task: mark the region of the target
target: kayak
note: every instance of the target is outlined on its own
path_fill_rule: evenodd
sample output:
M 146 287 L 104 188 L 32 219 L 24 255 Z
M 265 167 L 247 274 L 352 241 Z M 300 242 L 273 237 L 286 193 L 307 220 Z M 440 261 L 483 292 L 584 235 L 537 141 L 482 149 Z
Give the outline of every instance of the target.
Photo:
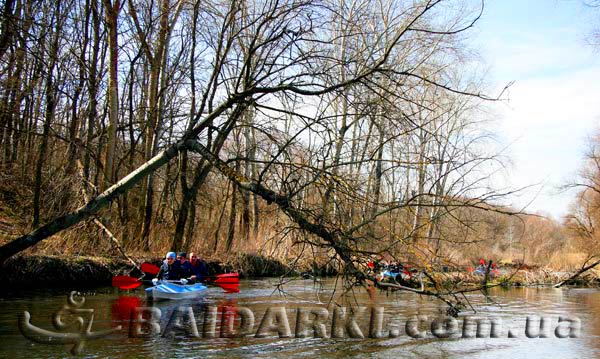
M 185 285 L 166 282 L 159 282 L 159 284 L 145 289 L 147 297 L 155 300 L 162 299 L 176 300 L 194 298 L 204 295 L 207 288 L 206 286 L 200 283 Z
M 484 276 L 486 272 L 487 268 L 483 266 L 480 266 L 475 269 L 474 273 L 478 275 Z M 494 277 L 499 275 L 499 273 L 498 269 L 494 268 L 489 271 L 489 275 L 493 276 Z
M 395 280 L 399 282 L 404 281 L 408 281 L 412 279 L 412 275 L 409 271 L 405 270 L 401 272 L 392 271 L 388 270 L 386 270 L 381 273 L 382 280 Z

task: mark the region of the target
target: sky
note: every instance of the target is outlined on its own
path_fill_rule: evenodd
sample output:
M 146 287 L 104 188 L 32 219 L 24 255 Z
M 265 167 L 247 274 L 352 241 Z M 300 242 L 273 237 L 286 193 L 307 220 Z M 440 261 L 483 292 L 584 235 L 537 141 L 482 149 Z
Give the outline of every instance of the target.
M 493 105 L 500 143 L 508 146 L 505 154 L 511 158 L 506 181 L 514 188 L 533 186 L 508 199 L 511 204 L 530 213 L 540 213 L 558 219 L 565 215 L 574 199 L 575 191 L 560 192 L 560 186 L 577 178 L 577 174 L 582 165 L 588 139 L 600 126 L 600 48 L 595 48 L 588 43 L 595 23 L 600 23 L 600 9 L 594 10 L 584 7 L 581 0 L 490 0 L 485 3 L 484 14 L 478 25 L 473 39 L 484 61 L 489 67 L 488 83 L 497 92 L 510 82 L 514 81 L 507 94 L 508 101 Z

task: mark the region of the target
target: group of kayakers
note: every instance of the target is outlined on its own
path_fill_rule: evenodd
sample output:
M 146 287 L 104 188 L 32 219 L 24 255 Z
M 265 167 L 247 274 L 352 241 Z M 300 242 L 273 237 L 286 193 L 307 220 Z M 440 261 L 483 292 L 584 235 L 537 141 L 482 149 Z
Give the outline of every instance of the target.
M 471 266 L 467 267 L 467 272 L 472 273 L 479 275 L 486 275 L 486 273 L 489 275 L 494 276 L 498 276 L 500 272 L 499 271 L 496 263 L 491 261 L 486 261 L 486 260 L 482 258 L 480 259 L 479 260 L 479 265 L 475 268 Z
M 190 260 L 188 261 L 186 252 L 181 252 L 177 254 L 174 252 L 168 252 L 165 256 L 165 258 L 156 277 L 152 280 L 155 284 L 158 280 L 180 280 L 183 282 L 201 282 L 204 278 L 208 276 L 208 269 L 206 263 L 194 253 L 190 253 Z

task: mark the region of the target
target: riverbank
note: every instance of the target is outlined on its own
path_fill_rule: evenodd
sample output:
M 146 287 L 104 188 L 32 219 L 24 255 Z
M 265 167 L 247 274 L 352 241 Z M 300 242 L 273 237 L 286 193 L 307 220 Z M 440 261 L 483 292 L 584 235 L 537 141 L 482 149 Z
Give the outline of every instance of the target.
M 572 272 L 554 271 L 542 268 L 534 268 L 522 269 L 514 268 L 501 270 L 499 275 L 490 275 L 487 279 L 487 285 L 498 285 L 504 287 L 524 287 L 547 286 L 553 286 L 571 277 Z M 433 279 L 439 284 L 448 289 L 460 287 L 477 287 L 482 286 L 485 282 L 485 277 L 479 274 L 464 272 L 450 272 L 446 273 L 435 273 Z M 590 270 L 573 279 L 568 281 L 565 285 L 583 287 L 600 287 L 600 273 L 596 271 Z M 433 281 L 425 277 L 424 284 L 427 286 L 433 286 Z
M 110 285 L 112 277 L 116 275 L 129 275 L 137 277 L 143 274 L 124 258 L 81 256 L 26 255 L 13 257 L 6 261 L 0 269 L 0 281 L 11 287 L 24 287 L 31 286 L 34 282 L 36 287 L 98 286 L 103 285 Z M 303 272 L 310 271 L 319 276 L 336 275 L 334 268 L 326 267 L 309 268 L 301 267 L 292 269 L 287 265 L 277 260 L 257 255 L 244 254 L 226 262 L 218 259 L 207 259 L 206 261 L 210 274 L 230 272 L 239 272 L 241 277 L 270 277 L 286 275 L 299 275 Z M 161 264 L 162 258 L 141 257 L 133 259 L 139 263 L 147 262 L 157 265 Z
M 40 287 L 95 286 L 106 284 L 110 285 L 111 279 L 116 273 L 125 273 L 132 270 L 131 263 L 119 259 L 99 257 L 67 256 L 62 257 L 46 255 L 15 256 L 6 261 L 0 269 L 0 281 L 11 288 L 20 287 L 27 287 L 33 285 Z
M 129 262 L 120 258 L 81 256 L 30 255 L 11 258 L 0 268 L 0 280 L 11 287 L 25 287 L 35 283 L 36 287 L 96 286 L 103 285 L 110 285 L 112 277 L 116 275 L 129 275 L 137 277 L 143 274 Z M 239 272 L 241 277 L 257 277 L 296 276 L 306 272 L 318 277 L 337 275 L 334 267 L 303 267 L 291 268 L 286 264 L 271 258 L 249 254 L 244 254 L 226 262 L 218 259 L 206 259 L 210 274 L 230 272 Z M 533 269 L 503 269 L 500 275 L 488 278 L 488 284 L 498 284 L 505 287 L 538 286 L 551 286 L 571 276 L 566 272 L 557 272 L 539 268 Z M 433 277 L 437 283 L 449 289 L 459 287 L 480 286 L 484 280 L 483 276 L 471 273 L 458 271 L 443 273 L 435 273 Z M 591 287 L 600 287 L 600 274 L 595 271 L 588 271 L 567 284 L 569 285 Z M 162 259 L 149 257 L 133 258 L 139 263 L 145 262 L 160 265 Z M 434 283 L 425 277 L 424 283 L 429 286 Z

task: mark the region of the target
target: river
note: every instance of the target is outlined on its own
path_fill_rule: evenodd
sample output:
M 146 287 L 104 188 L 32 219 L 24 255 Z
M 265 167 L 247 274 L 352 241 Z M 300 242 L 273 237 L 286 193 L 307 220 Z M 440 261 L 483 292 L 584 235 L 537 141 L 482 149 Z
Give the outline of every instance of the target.
M 473 358 L 513 357 L 542 358 L 594 358 L 600 356 L 600 290 L 571 288 L 493 288 L 487 298 L 480 294 L 470 294 L 466 297 L 476 313 L 469 307 L 455 319 L 444 316 L 446 305 L 437 299 L 404 292 L 386 293 L 358 288 L 351 293 L 344 293 L 336 279 L 291 281 L 278 290 L 276 277 L 257 280 L 242 280 L 239 293 L 227 294 L 217 287 L 208 289 L 202 298 L 180 301 L 147 302 L 142 288 L 127 292 L 108 287 L 80 290 L 85 302 L 79 309 L 93 309 L 92 331 L 108 330 L 121 325 L 121 329 L 100 338 L 88 338 L 82 344 L 79 357 L 96 358 L 181 358 L 240 357 L 255 358 L 374 357 L 389 358 L 408 357 Z M 19 357 L 53 358 L 70 357 L 73 344 L 50 345 L 29 340 L 19 330 L 18 319 L 26 310 L 30 315 L 30 323 L 38 327 L 54 331 L 52 316 L 66 305 L 70 289 L 5 293 L 0 294 L 0 358 Z M 80 333 L 74 318 L 80 315 L 88 324 L 92 315 L 90 310 L 81 314 L 69 314 L 61 317 L 67 326 L 63 332 Z M 146 323 L 131 321 L 132 316 L 139 314 L 147 320 L 152 312 L 159 313 L 152 327 Z M 476 337 L 476 319 L 480 319 L 481 338 Z M 157 334 L 151 334 L 150 328 L 161 331 Z M 527 316 L 532 320 L 527 332 Z M 545 319 L 540 331 L 540 318 Z M 316 333 L 328 338 L 315 338 Z M 239 335 L 244 328 L 247 335 Z

